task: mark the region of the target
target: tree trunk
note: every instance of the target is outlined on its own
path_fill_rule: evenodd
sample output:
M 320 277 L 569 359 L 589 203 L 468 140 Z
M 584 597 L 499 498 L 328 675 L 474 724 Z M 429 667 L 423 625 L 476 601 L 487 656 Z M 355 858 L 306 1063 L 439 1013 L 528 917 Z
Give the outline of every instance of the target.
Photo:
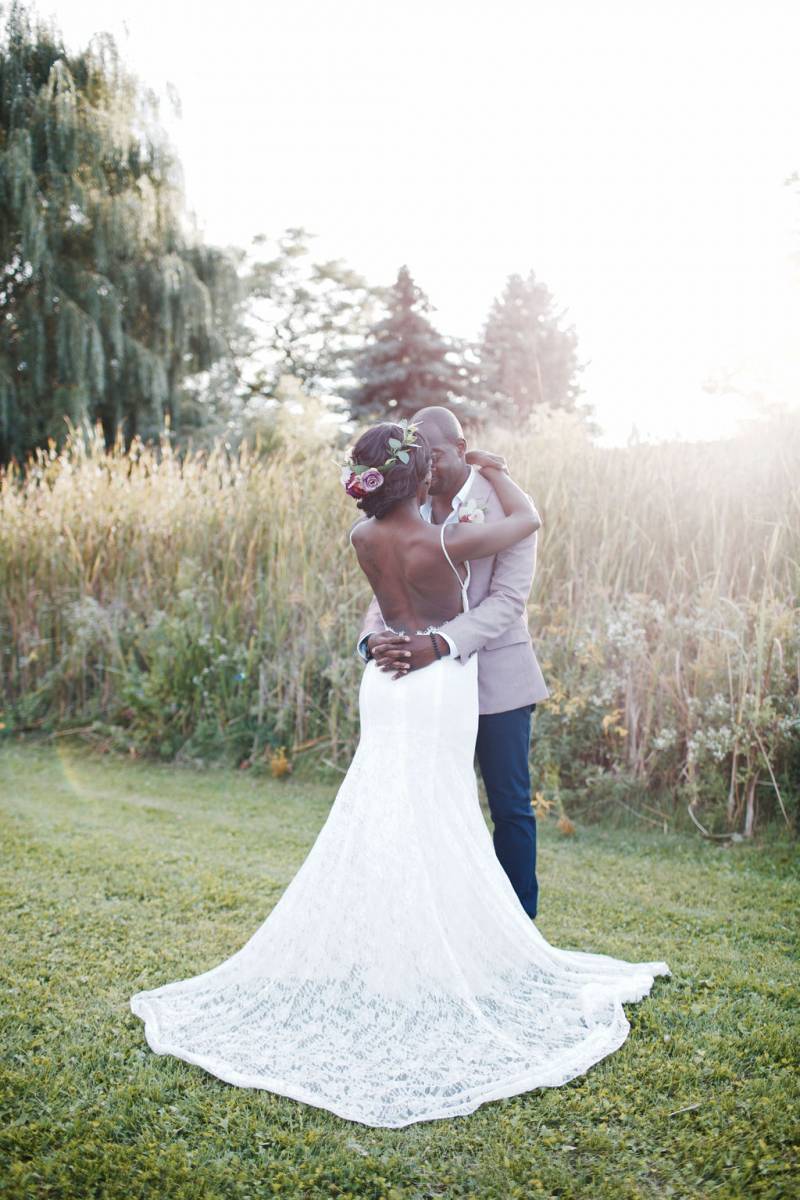
M 757 772 L 748 779 L 746 790 L 746 798 L 745 819 L 744 836 L 749 839 L 753 836 L 756 817 L 757 800 L 756 799 L 756 790 L 758 782 L 758 774 Z
M 727 806 L 727 814 L 729 825 L 733 824 L 736 818 L 738 805 L 738 790 L 736 786 L 736 772 L 738 757 L 738 751 L 734 749 L 732 761 L 729 791 Z

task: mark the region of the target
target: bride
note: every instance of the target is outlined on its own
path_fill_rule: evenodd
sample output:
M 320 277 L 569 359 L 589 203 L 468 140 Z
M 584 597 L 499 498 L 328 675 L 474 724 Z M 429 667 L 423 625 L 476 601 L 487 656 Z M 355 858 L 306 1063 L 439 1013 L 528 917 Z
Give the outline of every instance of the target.
M 622 1006 L 648 995 L 656 975 L 670 974 L 666 962 L 631 962 L 550 946 L 527 915 L 498 860 L 479 803 L 473 761 L 478 719 L 477 653 L 464 662 L 445 655 L 426 667 L 393 677 L 367 662 L 360 687 L 360 743 L 317 840 L 278 903 L 244 946 L 225 961 L 202 974 L 137 993 L 129 1000 L 153 1052 L 183 1059 L 236 1086 L 269 1090 L 373 1127 L 394 1127 L 470 1113 L 487 1101 L 568 1082 L 620 1047 L 631 1030 Z M 476 451 L 470 460 L 489 476 L 506 515 L 502 521 L 434 526 L 419 514 L 430 479 L 430 450 L 416 427 L 382 423 L 366 431 L 356 444 L 342 482 L 367 515 L 351 530 L 351 543 L 390 627 L 437 645 L 436 627 L 468 606 L 469 560 L 497 553 L 533 532 L 539 522 L 525 492 Z

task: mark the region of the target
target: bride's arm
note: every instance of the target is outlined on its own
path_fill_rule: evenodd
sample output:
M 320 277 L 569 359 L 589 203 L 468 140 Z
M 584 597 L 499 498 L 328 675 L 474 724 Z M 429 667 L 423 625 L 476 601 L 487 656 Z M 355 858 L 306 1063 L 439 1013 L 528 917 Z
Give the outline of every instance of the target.
M 458 562 L 492 556 L 536 532 L 541 527 L 541 519 L 527 494 L 513 481 L 505 468 L 488 464 L 484 461 L 478 467 L 490 480 L 506 516 L 501 520 L 485 524 L 463 522 L 448 526 L 445 538 L 448 552 L 454 561 Z

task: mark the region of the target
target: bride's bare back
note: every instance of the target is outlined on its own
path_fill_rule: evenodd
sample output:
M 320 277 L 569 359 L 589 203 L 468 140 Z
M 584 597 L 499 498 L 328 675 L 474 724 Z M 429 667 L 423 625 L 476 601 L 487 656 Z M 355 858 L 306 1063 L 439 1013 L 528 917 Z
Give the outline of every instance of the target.
M 354 527 L 350 536 L 359 562 L 369 581 L 386 622 L 392 629 L 412 634 L 419 630 L 444 623 L 462 611 L 461 590 L 453 570 L 442 552 L 440 527 L 431 525 L 421 517 L 417 520 L 394 522 L 390 519 L 367 518 Z M 462 578 L 467 570 L 461 567 Z

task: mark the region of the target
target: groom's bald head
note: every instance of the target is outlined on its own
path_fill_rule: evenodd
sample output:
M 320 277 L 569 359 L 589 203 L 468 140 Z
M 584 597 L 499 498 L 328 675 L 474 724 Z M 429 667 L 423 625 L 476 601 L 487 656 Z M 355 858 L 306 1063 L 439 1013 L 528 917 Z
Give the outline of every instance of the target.
M 460 439 L 465 440 L 462 427 L 456 416 L 448 409 L 442 406 L 429 406 L 418 411 L 412 418 L 412 423 L 419 425 L 426 439 L 430 440 L 433 436 L 453 444 Z

